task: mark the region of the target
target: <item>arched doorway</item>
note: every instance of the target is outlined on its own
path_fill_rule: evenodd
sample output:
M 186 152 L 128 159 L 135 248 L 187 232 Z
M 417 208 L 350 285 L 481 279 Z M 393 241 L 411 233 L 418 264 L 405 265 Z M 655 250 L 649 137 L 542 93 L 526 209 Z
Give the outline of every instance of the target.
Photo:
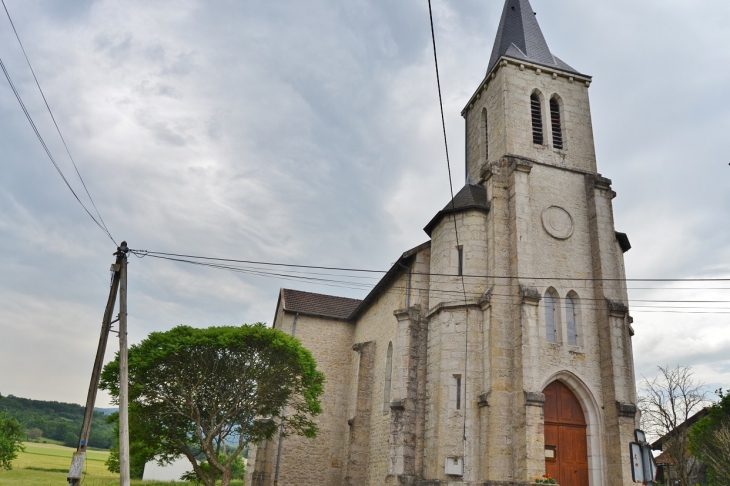
M 582 408 L 579 401 L 570 389 L 560 381 L 554 381 L 543 390 L 545 396 L 544 419 L 544 427 L 546 459 L 546 473 L 552 477 L 562 486 L 589 486 L 588 475 L 588 464 L 586 422 Z

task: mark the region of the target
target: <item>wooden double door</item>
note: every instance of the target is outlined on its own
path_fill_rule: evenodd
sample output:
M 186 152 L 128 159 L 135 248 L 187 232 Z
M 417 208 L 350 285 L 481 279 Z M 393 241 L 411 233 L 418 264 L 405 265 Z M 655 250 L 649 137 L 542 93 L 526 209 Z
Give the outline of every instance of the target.
M 546 473 L 557 481 L 560 486 L 589 486 L 587 448 L 586 422 L 582 408 L 577 398 L 569 388 L 558 380 L 548 386 L 543 392 L 545 396 L 544 422 Z

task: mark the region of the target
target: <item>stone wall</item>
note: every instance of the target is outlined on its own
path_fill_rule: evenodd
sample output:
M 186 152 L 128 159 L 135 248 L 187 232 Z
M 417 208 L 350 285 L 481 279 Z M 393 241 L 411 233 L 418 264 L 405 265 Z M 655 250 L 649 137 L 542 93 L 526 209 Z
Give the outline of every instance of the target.
M 347 411 L 348 407 L 349 388 L 354 380 L 349 373 L 354 356 L 351 348 L 354 341 L 355 326 L 350 322 L 300 315 L 296 319 L 295 337 L 313 354 L 319 370 L 325 374 L 326 381 L 321 399 L 323 413 L 316 418 L 320 432 L 315 440 L 297 436 L 285 437 L 282 441 L 278 486 L 308 485 L 341 486 L 344 480 L 348 439 Z M 273 327 L 292 334 L 295 315 L 288 313 L 278 313 Z M 272 485 L 275 472 L 278 447 L 278 437 L 272 442 L 269 467 Z

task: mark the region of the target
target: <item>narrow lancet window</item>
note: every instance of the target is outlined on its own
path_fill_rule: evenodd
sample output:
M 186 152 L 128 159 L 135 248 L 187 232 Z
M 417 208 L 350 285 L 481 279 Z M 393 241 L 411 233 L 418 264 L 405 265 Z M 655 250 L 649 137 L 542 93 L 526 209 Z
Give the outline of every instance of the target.
M 566 316 L 568 339 L 568 344 L 576 346 L 578 345 L 578 332 L 577 303 L 575 299 L 569 295 L 566 299 Z
M 488 128 L 488 117 L 487 112 L 485 107 L 481 114 L 481 136 L 482 142 L 481 144 L 482 150 L 481 156 L 483 164 L 489 161 L 489 157 Z
M 555 98 L 551 98 L 550 103 L 551 125 L 552 131 L 553 147 L 556 149 L 563 149 L 563 140 L 561 120 L 559 101 Z
M 461 375 L 454 375 L 456 391 L 456 410 L 460 410 L 461 408 Z
M 557 342 L 557 300 L 549 290 L 545 293 L 544 300 L 546 335 L 546 340 L 553 343 Z
M 533 93 L 530 98 L 531 102 L 532 132 L 533 130 L 533 143 L 541 145 L 543 144 L 543 133 L 541 101 L 537 93 Z
M 384 385 L 383 402 L 383 412 L 386 413 L 390 411 L 390 398 L 392 379 L 392 361 L 393 347 L 391 342 L 388 347 L 387 351 L 386 364 Z
M 463 249 L 462 245 L 457 247 L 458 255 L 458 276 L 462 276 L 463 274 Z

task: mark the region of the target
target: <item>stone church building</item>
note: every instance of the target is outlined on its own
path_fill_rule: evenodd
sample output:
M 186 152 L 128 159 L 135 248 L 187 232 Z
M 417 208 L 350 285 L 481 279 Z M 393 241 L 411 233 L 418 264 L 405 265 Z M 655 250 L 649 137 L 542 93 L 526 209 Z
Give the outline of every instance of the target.
M 381 485 L 524 485 L 547 473 L 564 486 L 632 485 L 627 453 L 637 418 L 635 382 L 623 253 L 630 249 L 628 238 L 614 228 L 611 181 L 597 172 L 589 99 L 590 78 L 551 54 L 528 0 L 506 0 L 486 74 L 462 112 L 466 126 L 466 185 L 423 228 L 430 240 L 405 252 L 363 300 L 281 289 L 273 327 L 296 336 L 313 354 L 326 378 L 318 438 L 286 437 L 259 444 L 250 452 L 247 484 L 300 486 Z

